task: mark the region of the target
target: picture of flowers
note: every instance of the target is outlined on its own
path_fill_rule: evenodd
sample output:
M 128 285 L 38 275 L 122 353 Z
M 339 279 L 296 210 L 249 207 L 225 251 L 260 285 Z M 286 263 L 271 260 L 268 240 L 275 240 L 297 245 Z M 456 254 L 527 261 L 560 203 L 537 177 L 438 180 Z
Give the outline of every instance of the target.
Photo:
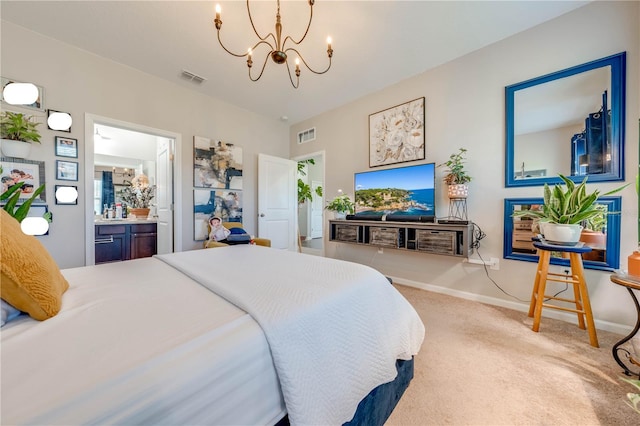
M 215 141 L 207 138 L 196 136 L 194 138 L 194 187 L 205 188 L 213 188 L 242 190 L 242 171 L 243 167 L 242 158 L 242 149 L 233 144 L 222 141 Z
M 410 161 L 425 159 L 425 141 L 424 130 L 425 114 L 424 110 L 425 98 L 422 97 L 394 107 L 369 115 L 370 161 L 370 167 L 374 167 Z

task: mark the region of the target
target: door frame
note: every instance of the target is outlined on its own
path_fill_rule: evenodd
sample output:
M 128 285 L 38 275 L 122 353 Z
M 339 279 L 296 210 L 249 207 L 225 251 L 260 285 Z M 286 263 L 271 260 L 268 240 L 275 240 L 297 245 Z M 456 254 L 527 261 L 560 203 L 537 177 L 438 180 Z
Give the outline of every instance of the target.
M 95 218 L 93 200 L 94 184 L 94 125 L 98 124 L 120 128 L 167 138 L 174 140 L 173 195 L 174 204 L 173 213 L 173 230 L 174 252 L 182 251 L 182 227 L 177 225 L 182 224 L 182 212 L 180 204 L 182 197 L 182 163 L 181 159 L 182 147 L 182 139 L 181 134 L 165 130 L 150 127 L 89 113 L 85 113 L 84 121 L 85 129 L 84 141 L 85 161 L 85 178 L 85 265 L 95 265 Z
M 326 191 L 326 155 L 324 150 L 309 153 L 296 156 L 291 159 L 297 162 L 303 160 L 316 157 L 321 157 L 322 161 L 322 165 L 321 172 L 322 179 L 323 193 L 326 194 L 325 189 Z M 326 234 L 326 230 L 327 226 L 325 226 L 326 220 L 326 214 L 323 207 L 322 217 L 323 215 L 323 224 L 322 235 L 323 243 L 322 254 L 324 257 L 325 249 L 325 240 L 324 235 Z M 311 209 L 308 209 L 306 218 L 309 229 L 311 225 L 310 222 Z

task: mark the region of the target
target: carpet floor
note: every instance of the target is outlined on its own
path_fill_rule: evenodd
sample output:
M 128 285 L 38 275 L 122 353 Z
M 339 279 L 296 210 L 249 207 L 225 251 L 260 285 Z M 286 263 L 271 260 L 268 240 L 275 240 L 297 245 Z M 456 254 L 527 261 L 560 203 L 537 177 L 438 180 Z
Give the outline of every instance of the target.
M 611 348 L 623 336 L 598 330 L 599 348 L 590 347 L 587 331 L 579 329 L 575 324 L 543 317 L 539 334 L 531 330 L 532 320 L 526 313 L 400 285 L 395 287 L 410 301 L 424 322 L 426 330 L 425 339 L 420 352 L 415 358 L 415 377 L 386 424 L 395 425 L 640 425 L 640 415 L 626 405 L 626 393 L 635 391 L 634 387 L 620 380 L 624 375 L 611 354 Z

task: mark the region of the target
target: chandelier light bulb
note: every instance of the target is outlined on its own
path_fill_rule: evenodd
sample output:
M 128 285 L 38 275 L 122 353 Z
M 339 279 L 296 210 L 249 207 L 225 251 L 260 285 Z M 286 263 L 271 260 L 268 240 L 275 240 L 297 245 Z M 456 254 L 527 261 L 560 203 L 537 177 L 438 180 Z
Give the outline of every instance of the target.
M 72 118 L 70 114 L 62 112 L 52 112 L 49 116 L 47 120 L 47 125 L 53 130 L 67 130 L 71 127 L 72 123 Z
M 8 83 L 3 90 L 3 95 L 4 101 L 12 105 L 30 105 L 36 102 L 39 95 L 37 87 L 31 83 L 17 83 Z
M 43 235 L 47 233 L 49 228 L 49 224 L 45 218 L 41 217 L 26 217 L 20 224 L 22 232 L 28 235 Z
M 57 201 L 63 203 L 72 203 L 76 201 L 78 197 L 78 193 L 76 189 L 72 187 L 67 186 L 63 186 L 56 189 L 55 196 Z

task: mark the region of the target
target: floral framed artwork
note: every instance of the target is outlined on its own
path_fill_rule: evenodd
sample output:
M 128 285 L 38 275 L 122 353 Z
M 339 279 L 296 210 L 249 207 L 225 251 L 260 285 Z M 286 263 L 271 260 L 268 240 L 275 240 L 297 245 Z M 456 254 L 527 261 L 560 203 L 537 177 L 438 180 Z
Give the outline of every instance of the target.
M 34 191 L 39 187 L 45 183 L 45 165 L 44 161 L 33 161 L 21 159 L 1 157 L 0 160 L 0 166 L 2 170 L 0 178 L 1 182 L 0 193 L 4 193 L 12 186 L 20 183 L 24 184 L 21 190 L 20 200 L 25 200 L 29 199 Z M 42 191 L 36 201 L 46 202 L 46 191 Z
M 202 189 L 194 189 L 194 241 L 203 241 L 208 238 L 207 227 L 209 218 L 213 216 L 220 217 L 223 222 L 242 222 L 242 193 L 239 191 Z
M 204 137 L 194 136 L 194 187 L 201 188 L 231 189 L 238 190 L 242 190 L 242 180 L 243 168 L 242 149 L 236 145 L 222 141 L 215 141 Z
M 424 132 L 425 114 L 425 98 L 423 97 L 369 115 L 369 145 L 370 167 L 374 167 L 392 164 L 425 159 L 425 136 Z
M 78 162 L 56 160 L 56 179 L 59 180 L 78 181 Z
M 78 144 L 77 139 L 70 138 L 57 136 L 55 138 L 55 156 L 78 158 Z
M 44 111 L 44 89 L 38 85 L 34 85 L 38 88 L 38 97 L 36 101 L 32 104 L 28 105 L 12 105 L 12 107 L 26 108 L 35 110 Z M 0 77 L 0 98 L 4 103 L 4 98 L 2 98 L 2 93 L 5 86 L 11 83 L 26 83 L 23 81 L 21 81 L 4 77 Z

